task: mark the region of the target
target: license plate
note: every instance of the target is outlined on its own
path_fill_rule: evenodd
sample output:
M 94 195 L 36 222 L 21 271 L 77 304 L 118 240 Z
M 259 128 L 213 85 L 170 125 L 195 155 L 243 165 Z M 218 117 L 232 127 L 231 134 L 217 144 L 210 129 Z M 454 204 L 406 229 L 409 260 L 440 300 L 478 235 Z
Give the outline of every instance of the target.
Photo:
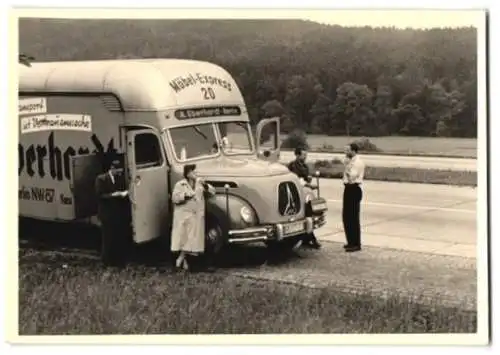
M 318 211 L 325 210 L 327 209 L 327 205 L 326 202 L 322 202 L 324 203 L 320 203 L 312 206 L 313 211 Z
M 297 222 L 286 224 L 283 227 L 283 232 L 285 235 L 298 233 L 303 231 L 305 230 L 304 225 L 305 224 L 301 221 Z

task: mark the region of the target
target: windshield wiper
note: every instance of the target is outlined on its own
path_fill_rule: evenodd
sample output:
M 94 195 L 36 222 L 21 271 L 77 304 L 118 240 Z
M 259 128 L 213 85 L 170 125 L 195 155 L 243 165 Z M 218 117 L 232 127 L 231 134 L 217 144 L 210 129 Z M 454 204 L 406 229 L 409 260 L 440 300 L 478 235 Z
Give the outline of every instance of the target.
M 234 121 L 233 123 L 234 123 L 239 126 L 245 128 L 247 128 L 247 122 Z
M 194 126 L 192 128 L 200 135 L 206 140 L 208 140 L 208 138 L 198 127 Z

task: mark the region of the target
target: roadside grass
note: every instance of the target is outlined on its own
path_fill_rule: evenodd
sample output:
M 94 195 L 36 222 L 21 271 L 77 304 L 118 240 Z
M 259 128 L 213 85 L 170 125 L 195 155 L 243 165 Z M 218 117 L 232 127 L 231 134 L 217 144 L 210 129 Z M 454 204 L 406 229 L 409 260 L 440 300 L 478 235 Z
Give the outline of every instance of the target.
M 477 138 L 453 138 L 431 137 L 409 137 L 388 136 L 384 137 L 366 137 L 377 149 L 372 151 L 368 150 L 363 150 L 363 154 L 392 155 L 419 156 L 445 157 L 462 158 L 477 158 Z M 365 139 L 361 137 L 333 136 L 307 134 L 307 140 L 311 152 L 342 153 L 344 146 L 353 141 Z M 287 134 L 281 136 L 282 141 L 286 140 Z
M 407 168 L 403 167 L 380 167 L 366 166 L 364 180 L 370 180 L 394 182 L 437 184 L 453 185 L 458 186 L 477 186 L 477 172 L 473 171 L 440 170 L 436 169 Z M 332 160 L 319 160 L 308 164 L 311 172 L 319 171 L 321 178 L 342 179 L 344 167 L 340 159 L 334 159 Z
M 314 289 L 276 282 L 260 281 L 233 276 L 223 271 L 213 274 L 190 274 L 174 273 L 167 269 L 137 265 L 123 269 L 103 269 L 97 261 L 75 256 L 61 255 L 42 256 L 38 251 L 21 249 L 20 253 L 19 286 L 19 331 L 21 335 L 138 334 L 228 334 L 299 333 L 476 333 L 477 321 L 476 312 L 455 308 L 425 305 L 397 295 L 385 299 L 368 293 L 350 294 L 331 288 Z

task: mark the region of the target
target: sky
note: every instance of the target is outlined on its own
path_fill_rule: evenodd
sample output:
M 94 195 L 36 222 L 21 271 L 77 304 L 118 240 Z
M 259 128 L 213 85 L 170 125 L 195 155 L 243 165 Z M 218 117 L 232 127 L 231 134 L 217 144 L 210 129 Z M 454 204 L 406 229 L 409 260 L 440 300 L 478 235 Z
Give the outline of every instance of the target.
M 358 10 L 331 11 L 325 11 L 317 12 L 301 16 L 302 18 L 325 24 L 335 24 L 345 26 L 370 26 L 375 27 L 384 26 L 388 27 L 392 26 L 400 28 L 410 27 L 417 28 L 450 27 L 475 26 L 484 19 L 484 12 L 478 11 L 464 11 L 412 10 L 401 11 L 395 10 L 377 10 L 364 11 Z
M 85 17 L 90 18 L 108 17 L 120 18 L 133 16 L 140 18 L 162 17 L 171 18 L 269 18 L 306 19 L 325 24 L 347 26 L 395 27 L 400 28 L 407 28 L 461 27 L 465 26 L 484 27 L 485 12 L 480 10 L 385 10 L 373 9 L 369 10 L 361 9 L 344 10 L 340 9 L 319 9 L 314 10 L 304 9 L 207 9 L 160 9 L 147 11 L 108 9 L 73 11 L 69 8 L 56 10 L 34 8 L 30 10 L 24 10 L 23 17 L 30 13 L 35 17 L 52 17 L 57 13 L 56 17 L 79 18 Z

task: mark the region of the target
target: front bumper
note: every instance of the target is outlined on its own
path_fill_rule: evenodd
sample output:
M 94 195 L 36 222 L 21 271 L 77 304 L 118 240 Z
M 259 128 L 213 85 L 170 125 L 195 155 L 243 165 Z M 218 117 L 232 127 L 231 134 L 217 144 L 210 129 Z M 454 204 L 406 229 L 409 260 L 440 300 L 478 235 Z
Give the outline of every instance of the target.
M 259 242 L 274 241 L 279 241 L 302 234 L 309 234 L 321 227 L 326 223 L 325 212 L 322 212 L 311 217 L 307 217 L 301 220 L 283 223 L 278 223 L 273 225 L 269 225 L 254 227 L 229 231 L 227 242 L 230 244 L 243 244 Z

